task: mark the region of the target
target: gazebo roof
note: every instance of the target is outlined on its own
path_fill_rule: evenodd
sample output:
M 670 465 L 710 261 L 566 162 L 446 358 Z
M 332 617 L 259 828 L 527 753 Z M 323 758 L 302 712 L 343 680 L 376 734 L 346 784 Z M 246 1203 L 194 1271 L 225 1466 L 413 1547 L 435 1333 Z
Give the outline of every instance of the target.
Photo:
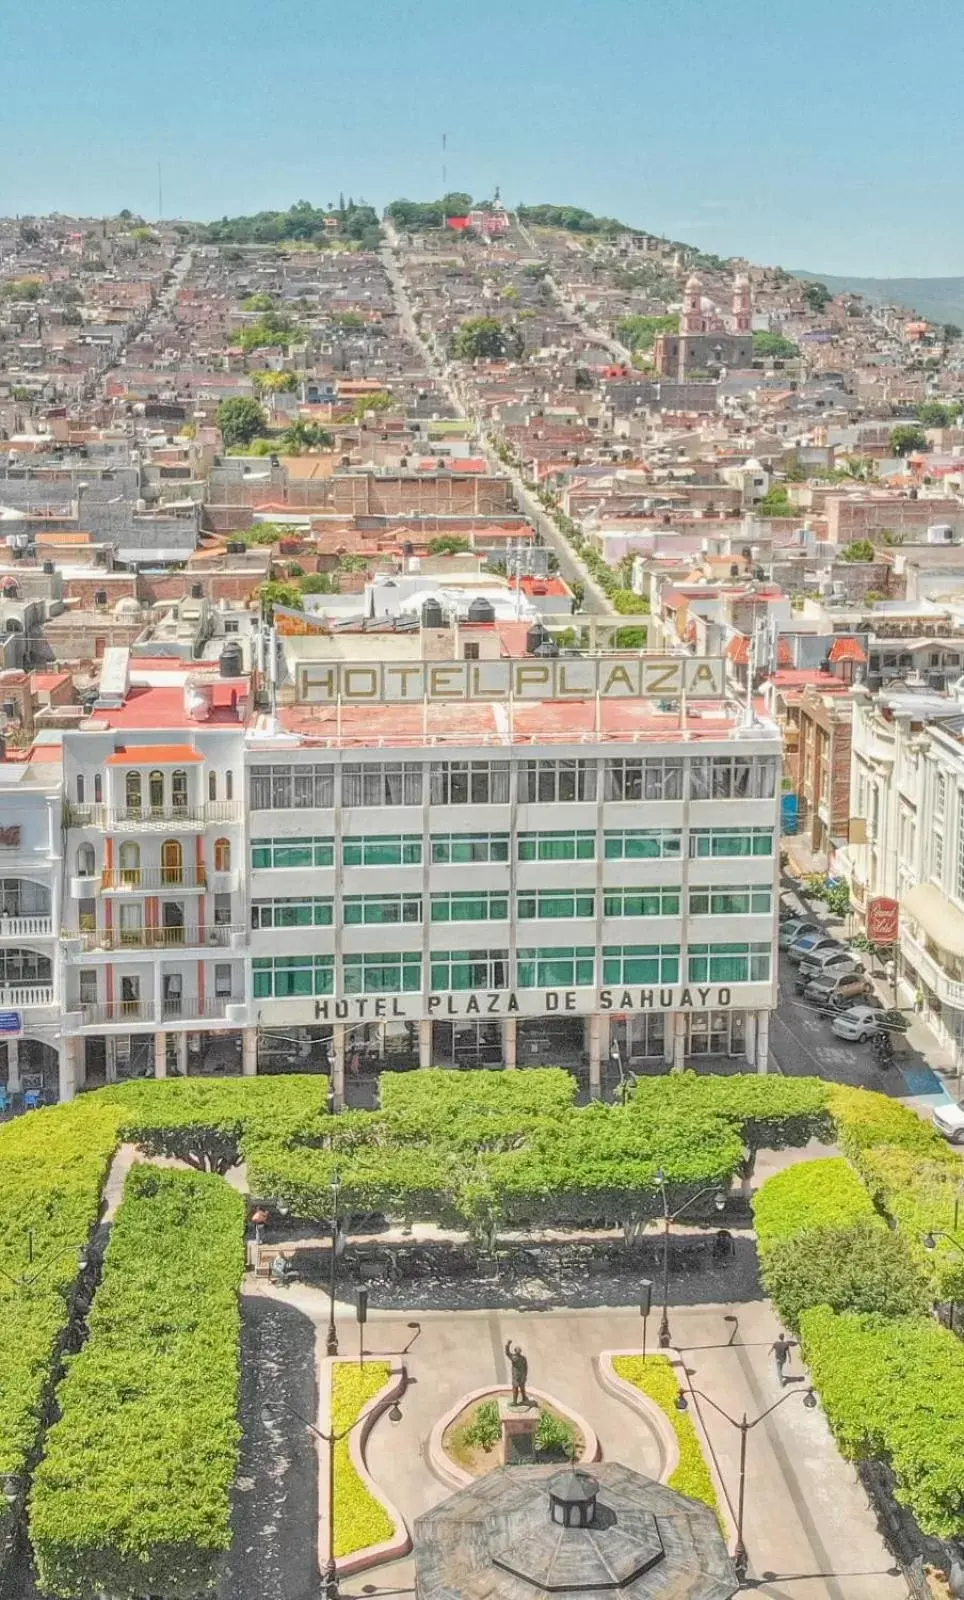
M 416 1521 L 414 1532 L 417 1600 L 537 1600 L 551 1596 L 593 1596 L 603 1600 L 729 1600 L 739 1584 L 714 1515 L 707 1506 L 617 1463 L 596 1463 L 592 1472 L 598 1486 L 591 1522 L 586 1526 L 566 1525 L 553 1517 L 549 1499 L 561 1500 L 559 1467 L 501 1467 L 483 1476 Z

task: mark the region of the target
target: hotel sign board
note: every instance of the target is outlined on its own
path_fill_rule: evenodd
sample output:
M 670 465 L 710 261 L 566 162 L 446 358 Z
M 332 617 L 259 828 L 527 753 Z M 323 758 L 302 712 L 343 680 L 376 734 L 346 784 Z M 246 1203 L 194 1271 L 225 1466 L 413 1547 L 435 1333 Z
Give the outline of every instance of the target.
M 568 657 L 543 660 L 349 663 L 341 662 L 301 662 L 297 675 L 297 695 L 300 704 L 397 704 L 430 702 L 579 701 L 590 699 L 721 699 L 725 695 L 723 658 L 636 656 Z

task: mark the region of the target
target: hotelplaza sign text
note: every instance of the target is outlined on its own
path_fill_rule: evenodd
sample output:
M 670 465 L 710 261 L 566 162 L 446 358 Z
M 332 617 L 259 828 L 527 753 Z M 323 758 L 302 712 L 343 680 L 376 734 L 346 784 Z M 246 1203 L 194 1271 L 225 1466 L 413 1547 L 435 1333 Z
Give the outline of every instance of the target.
M 745 983 L 734 985 L 614 985 L 599 989 L 591 988 L 420 993 L 319 998 L 261 1002 L 264 1016 L 282 1008 L 289 1023 L 318 1022 L 354 1024 L 364 1022 L 502 1018 L 680 1011 L 721 1010 L 731 1008 L 767 1008 L 774 1002 L 770 985 Z
M 724 694 L 724 664 L 721 658 L 640 656 L 608 657 L 475 661 L 350 663 L 340 662 L 300 663 L 296 688 L 301 704 L 406 703 L 429 701 L 553 701 L 603 699 L 721 699 Z

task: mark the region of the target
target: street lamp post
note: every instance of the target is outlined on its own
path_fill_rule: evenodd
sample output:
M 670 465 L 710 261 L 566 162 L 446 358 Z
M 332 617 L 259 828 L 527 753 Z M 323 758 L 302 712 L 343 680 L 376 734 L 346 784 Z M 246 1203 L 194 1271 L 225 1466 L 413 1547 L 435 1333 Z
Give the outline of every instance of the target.
M 818 1403 L 812 1387 L 804 1391 L 795 1390 L 783 1395 L 769 1407 L 750 1421 L 745 1411 L 739 1420 L 731 1416 L 701 1390 L 691 1388 L 690 1393 L 702 1399 L 740 1433 L 740 1454 L 738 1500 L 736 1519 L 736 1542 L 733 1560 L 740 1582 L 744 1581 L 748 1566 L 748 1555 L 744 1540 L 744 1520 L 747 1440 L 749 1432 L 786 1401 L 800 1395 L 807 1409 L 814 1409 Z M 689 1408 L 685 1394 L 680 1393 L 674 1403 L 677 1410 L 685 1412 Z
M 326 1445 L 328 1458 L 327 1491 L 328 1533 L 328 1556 L 322 1576 L 322 1600 L 338 1600 L 339 1593 L 337 1569 L 334 1552 L 335 1546 L 334 1524 L 335 1502 L 335 1447 L 352 1433 L 363 1419 L 364 1413 L 360 1414 L 348 1427 L 340 1431 L 331 1430 L 327 1432 L 318 1428 L 285 1402 L 276 1402 L 298 1419 L 314 1437 Z M 395 1426 L 403 1419 L 398 1397 L 388 1410 L 389 1421 Z M 401 1398 L 405 1394 L 408 1383 L 407 1369 L 403 1365 Z
M 655 1183 L 660 1193 L 663 1210 L 664 1233 L 663 1238 L 662 1282 L 662 1312 L 658 1335 L 660 1348 L 667 1348 L 672 1343 L 668 1312 L 669 1278 L 669 1258 L 670 1236 L 672 1224 L 701 1198 L 712 1191 L 714 1185 L 706 1186 L 694 1195 L 674 1212 L 670 1213 L 666 1184 L 666 1176 L 659 1169 L 655 1175 Z M 722 1213 L 726 1203 L 726 1194 L 717 1190 L 714 1200 L 715 1209 Z
M 333 1177 L 330 1185 L 332 1197 L 330 1258 L 329 1265 L 329 1318 L 326 1343 L 326 1352 L 328 1356 L 338 1355 L 338 1338 L 335 1317 L 336 1289 L 337 1285 L 337 1263 L 340 1221 L 338 1211 L 338 1199 L 340 1188 L 340 1183 L 337 1173 Z
M 647 1350 L 647 1327 L 652 1304 L 652 1281 L 648 1279 L 642 1279 L 639 1284 L 640 1296 L 640 1311 L 642 1322 L 642 1359 L 645 1364 Z

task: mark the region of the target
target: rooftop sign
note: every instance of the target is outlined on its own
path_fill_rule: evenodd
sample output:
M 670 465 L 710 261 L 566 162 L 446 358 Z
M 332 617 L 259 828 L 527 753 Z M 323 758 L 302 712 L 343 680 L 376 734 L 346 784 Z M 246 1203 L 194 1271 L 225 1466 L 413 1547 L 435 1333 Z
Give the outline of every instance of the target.
M 312 662 L 299 664 L 297 679 L 298 700 L 301 704 L 458 702 L 473 701 L 554 701 L 603 699 L 720 699 L 724 697 L 724 664 L 721 658 L 637 656 L 624 658 L 605 657 L 534 660 L 453 661 L 414 663 L 376 663 Z

